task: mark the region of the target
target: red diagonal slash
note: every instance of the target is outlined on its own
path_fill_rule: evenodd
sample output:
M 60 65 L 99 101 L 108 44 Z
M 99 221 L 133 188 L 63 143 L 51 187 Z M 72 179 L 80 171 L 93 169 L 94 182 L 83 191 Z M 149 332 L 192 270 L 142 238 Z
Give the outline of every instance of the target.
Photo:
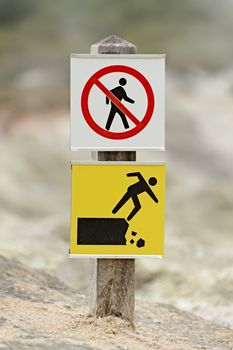
M 114 94 L 110 91 L 98 80 L 96 80 L 95 83 L 98 88 L 112 101 L 124 114 L 136 125 L 140 124 L 140 122 L 118 99 Z

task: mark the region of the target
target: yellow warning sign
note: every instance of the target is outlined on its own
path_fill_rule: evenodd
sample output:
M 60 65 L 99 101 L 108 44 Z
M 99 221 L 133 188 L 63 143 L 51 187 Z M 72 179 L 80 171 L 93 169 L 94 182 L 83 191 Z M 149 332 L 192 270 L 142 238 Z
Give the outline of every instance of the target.
M 165 196 L 165 164 L 112 163 L 108 164 L 104 163 L 72 163 L 72 197 L 71 220 L 71 232 L 70 255 L 87 256 L 107 256 L 111 257 L 122 256 L 132 257 L 149 256 L 163 256 L 164 250 L 164 218 Z

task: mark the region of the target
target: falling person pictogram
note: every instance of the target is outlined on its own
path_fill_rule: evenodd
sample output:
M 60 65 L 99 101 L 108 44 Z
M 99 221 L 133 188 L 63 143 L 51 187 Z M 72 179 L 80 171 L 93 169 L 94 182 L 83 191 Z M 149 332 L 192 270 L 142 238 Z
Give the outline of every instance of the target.
M 116 113 L 118 113 L 119 114 L 121 118 L 125 129 L 129 129 L 129 125 L 125 115 L 112 101 L 111 103 L 111 109 L 108 118 L 105 128 L 107 129 L 105 130 L 110 130 L 112 123 Z M 120 86 L 118 86 L 115 88 L 111 90 L 111 93 L 118 98 L 119 101 L 123 100 L 122 99 L 130 103 L 134 103 L 135 101 L 127 96 L 126 92 L 122 86 L 126 85 L 127 84 L 127 80 L 125 78 L 121 78 L 119 81 Z M 109 99 L 110 98 L 106 97 L 106 104 L 109 104 Z
M 154 186 L 157 184 L 157 180 L 155 177 L 151 177 L 148 182 L 143 177 L 140 172 L 136 172 L 132 173 L 128 173 L 126 177 L 134 177 L 132 176 L 138 177 L 139 181 L 132 185 L 128 187 L 127 191 L 125 194 L 117 204 L 112 211 L 113 214 L 116 214 L 124 205 L 131 198 L 134 204 L 134 207 L 130 214 L 128 215 L 127 220 L 130 221 L 137 213 L 141 208 L 141 206 L 140 202 L 138 198 L 138 195 L 145 192 L 154 200 L 154 202 L 158 203 L 158 200 L 154 193 L 151 189 L 150 186 Z

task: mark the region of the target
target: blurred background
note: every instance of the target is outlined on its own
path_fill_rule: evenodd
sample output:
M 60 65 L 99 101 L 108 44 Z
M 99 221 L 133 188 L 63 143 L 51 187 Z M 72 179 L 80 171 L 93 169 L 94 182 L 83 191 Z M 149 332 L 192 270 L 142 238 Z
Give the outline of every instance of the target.
M 69 57 L 71 52 L 88 53 L 92 44 L 112 34 L 120 36 L 136 45 L 139 53 L 167 53 L 166 93 L 166 154 L 159 152 L 139 152 L 138 160 L 167 160 L 167 173 L 166 242 L 164 260 L 138 260 L 136 276 L 137 296 L 154 301 L 169 303 L 229 327 L 233 327 L 233 180 L 233 143 L 232 139 L 233 121 L 233 42 L 233 4 L 232 0 L 162 0 L 97 0 L 59 0 L 55 1 L 35 0 L 0 0 L 0 206 L 0 240 L 1 254 L 10 258 L 19 260 L 29 266 L 47 270 L 83 293 L 88 293 L 88 259 L 68 259 L 69 236 L 70 182 L 70 159 L 91 159 L 88 151 L 77 154 L 69 152 Z

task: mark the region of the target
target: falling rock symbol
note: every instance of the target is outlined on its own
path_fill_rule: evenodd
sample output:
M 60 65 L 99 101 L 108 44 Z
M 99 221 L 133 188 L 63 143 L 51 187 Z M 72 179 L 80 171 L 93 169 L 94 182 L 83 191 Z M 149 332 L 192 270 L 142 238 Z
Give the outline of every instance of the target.
M 136 244 L 138 248 L 144 247 L 145 245 L 145 240 L 140 238 L 137 242 L 137 244 Z
M 125 236 L 129 225 L 127 221 L 123 218 L 77 218 L 77 244 L 80 245 L 126 245 L 126 240 Z
M 137 240 L 136 245 L 138 248 L 141 248 L 145 246 L 145 240 L 141 238 Z M 135 237 L 137 234 L 137 232 L 133 231 L 132 231 L 131 235 Z M 135 243 L 135 239 L 131 239 L 130 242 L 132 244 L 134 244 Z

